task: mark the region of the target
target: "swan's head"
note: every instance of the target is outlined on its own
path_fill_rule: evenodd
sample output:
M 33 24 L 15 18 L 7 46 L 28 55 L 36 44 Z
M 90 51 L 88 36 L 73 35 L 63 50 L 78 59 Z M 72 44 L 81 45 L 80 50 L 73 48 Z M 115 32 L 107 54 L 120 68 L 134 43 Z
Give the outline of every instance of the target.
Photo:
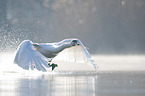
M 70 44 L 70 46 L 79 46 L 79 39 L 78 39 L 72 38 L 74 39 L 63 39 L 65 40 L 61 41 L 61 44 Z
M 78 45 L 79 47 L 79 44 L 77 40 L 73 40 L 69 43 L 73 46 L 74 46 Z

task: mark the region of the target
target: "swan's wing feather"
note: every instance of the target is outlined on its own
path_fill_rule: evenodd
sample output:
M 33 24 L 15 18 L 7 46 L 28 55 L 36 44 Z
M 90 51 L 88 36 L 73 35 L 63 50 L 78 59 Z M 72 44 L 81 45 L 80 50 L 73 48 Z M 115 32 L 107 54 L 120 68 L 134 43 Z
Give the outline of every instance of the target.
M 14 63 L 18 64 L 19 66 L 27 70 L 29 70 L 31 68 L 33 71 L 35 66 L 36 68 L 36 69 L 40 71 L 43 70 L 41 71 L 46 71 L 45 67 L 49 68 L 50 66 L 48 65 L 47 58 L 45 57 L 40 53 L 34 49 L 33 42 L 29 41 L 30 40 L 26 40 L 24 41 L 19 45 L 15 58 Z
M 87 60 L 88 64 L 89 64 L 93 65 L 96 70 L 98 69 L 98 66 L 97 65 L 91 56 L 87 49 L 82 43 L 79 39 L 78 41 L 79 43 L 83 49 L 84 52 L 87 58 Z
M 64 49 L 64 50 L 57 55 L 54 59 L 54 60 L 59 61 L 64 61 L 73 62 L 82 63 L 86 64 L 86 63 L 92 66 L 97 70 L 98 66 L 97 68 L 97 63 L 96 65 L 93 59 L 92 59 L 90 54 L 87 50 L 86 48 L 78 38 L 77 40 L 79 44 L 79 46 L 76 46 Z M 71 40 L 67 40 L 69 41 L 73 40 L 72 38 Z

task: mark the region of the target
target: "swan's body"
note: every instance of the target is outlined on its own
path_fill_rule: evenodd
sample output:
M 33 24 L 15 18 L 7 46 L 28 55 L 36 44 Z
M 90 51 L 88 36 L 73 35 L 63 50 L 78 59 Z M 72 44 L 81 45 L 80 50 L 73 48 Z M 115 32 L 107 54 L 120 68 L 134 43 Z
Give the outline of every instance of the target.
M 49 58 L 53 58 L 60 52 L 66 48 L 68 48 L 72 46 L 70 43 L 66 44 L 60 44 L 60 41 L 57 45 L 57 43 L 53 43 L 39 44 L 33 44 L 34 48 L 46 57 Z
M 86 48 L 84 46 L 79 39 L 66 39 L 60 42 L 54 43 L 43 43 L 37 44 L 39 43 L 33 43 L 33 42 L 29 40 L 25 40 L 20 44 L 16 54 L 14 62 L 20 66 L 21 67 L 27 70 L 29 70 L 31 68 L 33 70 L 35 68 L 40 71 L 43 70 L 41 71 L 46 71 L 46 68 L 44 67 L 50 68 L 48 67 L 52 67 L 48 64 L 48 61 L 50 61 L 65 49 L 69 49 L 76 46 L 80 46 L 84 56 L 83 57 L 81 61 L 84 59 L 84 60 L 86 63 L 85 59 L 86 57 L 88 62 L 88 59 L 92 66 L 93 65 L 95 69 L 97 69 L 95 64 Z M 77 59 L 80 57 L 75 57 L 75 59 Z M 67 57 L 71 55 L 72 53 L 71 51 L 71 54 L 67 56 Z M 76 60 L 75 61 L 76 63 Z

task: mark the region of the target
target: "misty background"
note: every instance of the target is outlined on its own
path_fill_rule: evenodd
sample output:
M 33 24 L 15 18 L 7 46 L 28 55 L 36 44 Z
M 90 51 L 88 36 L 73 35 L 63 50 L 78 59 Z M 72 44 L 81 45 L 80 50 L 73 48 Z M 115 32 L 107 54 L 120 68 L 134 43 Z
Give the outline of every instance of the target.
M 145 0 L 0 0 L 0 51 L 11 51 L 16 50 L 18 46 L 23 40 L 28 39 L 34 42 L 44 42 L 42 43 L 49 42 L 56 42 L 68 38 L 77 38 L 81 40 L 85 46 L 89 48 L 89 52 L 92 54 L 145 54 Z

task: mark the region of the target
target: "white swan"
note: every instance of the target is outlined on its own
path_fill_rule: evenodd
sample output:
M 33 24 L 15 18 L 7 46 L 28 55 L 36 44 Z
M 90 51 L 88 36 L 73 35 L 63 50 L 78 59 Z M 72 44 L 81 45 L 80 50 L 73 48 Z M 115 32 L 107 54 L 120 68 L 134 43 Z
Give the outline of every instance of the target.
M 57 65 L 53 63 L 50 65 L 51 62 L 54 57 L 58 59 L 67 61 L 74 62 L 86 63 L 94 66 L 94 67 L 97 71 L 97 67 L 98 68 L 93 59 L 91 59 L 91 57 L 89 53 L 86 48 L 79 39 L 65 39 L 61 41 L 56 43 L 33 43 L 32 41 L 28 40 L 24 40 L 19 46 L 17 50 L 16 55 L 14 61 L 14 63 L 18 64 L 21 67 L 27 70 L 31 69 L 32 71 L 35 68 L 40 71 L 46 71 L 46 67 L 48 68 L 52 66 L 52 71 Z M 73 51 L 71 51 L 72 49 L 70 48 L 73 48 Z

